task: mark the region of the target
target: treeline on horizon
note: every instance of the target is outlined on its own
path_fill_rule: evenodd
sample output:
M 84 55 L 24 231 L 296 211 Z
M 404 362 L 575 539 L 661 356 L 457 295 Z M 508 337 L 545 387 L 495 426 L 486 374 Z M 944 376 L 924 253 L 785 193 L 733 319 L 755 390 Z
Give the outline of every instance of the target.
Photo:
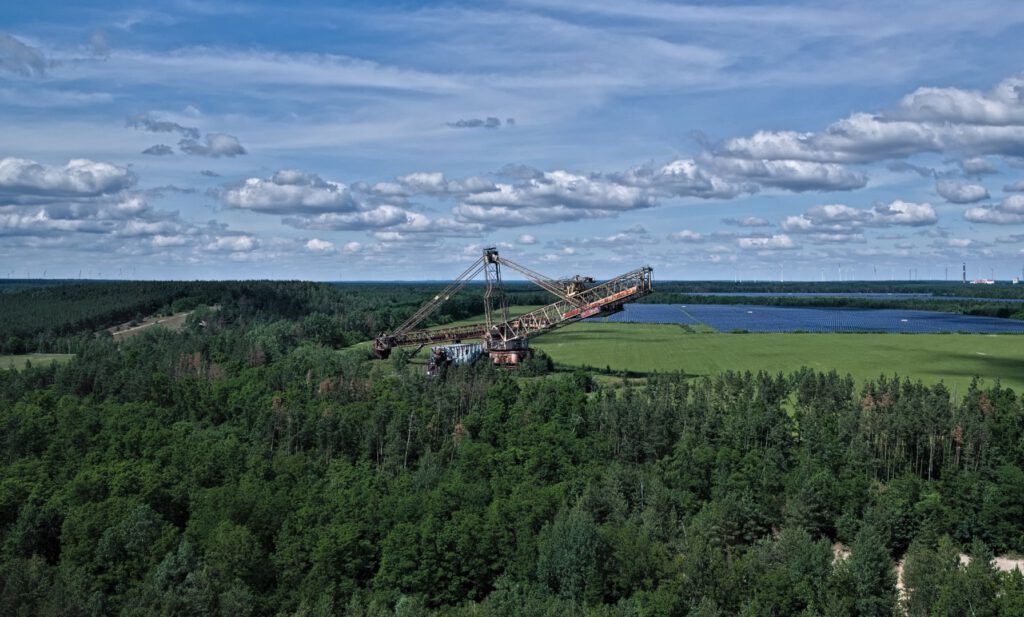
M 397 320 L 415 295 L 387 286 L 342 298 L 311 283 L 229 283 L 201 305 L 180 332 L 152 329 L 126 340 L 83 336 L 70 363 L 0 373 L 0 615 L 12 615 L 497 616 L 850 615 L 1022 615 L 1024 576 L 996 572 L 992 555 L 1024 553 L 1024 401 L 997 383 L 976 383 L 962 393 L 898 378 L 895 367 L 878 367 L 886 375 L 862 385 L 834 372 L 726 373 L 692 378 L 680 373 L 598 382 L 585 371 L 551 373 L 543 358 L 516 374 L 488 366 L 454 367 L 432 380 L 402 352 L 383 362 L 371 360 L 367 348 L 336 349 L 349 332 L 374 332 L 383 322 L 366 323 L 375 306 L 391 306 Z M 896 594 L 894 564 L 904 559 L 905 599 Z M 848 546 L 849 557 L 835 557 L 834 542 Z
M 108 327 L 157 314 L 167 315 L 204 306 L 226 306 L 233 319 L 242 314 L 253 316 L 276 316 L 299 321 L 309 319 L 317 323 L 322 342 L 343 346 L 368 339 L 399 324 L 437 291 L 440 283 L 324 283 L 293 281 L 178 281 L 70 282 L 60 285 L 45 280 L 34 286 L 25 281 L 0 281 L 0 353 L 58 352 L 77 353 L 84 343 Z M 779 297 L 703 296 L 690 294 L 722 292 L 747 293 L 832 293 L 836 292 L 921 293 L 949 296 L 965 292 L 962 284 L 868 282 L 780 283 L 750 283 L 655 281 L 655 292 L 640 301 L 647 303 L 749 303 L 783 306 L 902 308 L 1024 319 L 1024 307 L 1017 303 L 999 303 L 997 299 L 1024 298 L 1024 286 L 971 286 L 970 293 L 993 301 L 923 299 L 897 300 L 827 297 Z M 423 325 L 439 325 L 483 314 L 481 285 L 473 282 L 445 304 Z M 509 304 L 538 305 L 551 302 L 554 297 L 529 283 L 513 282 L 505 284 Z
M 222 321 L 282 318 L 304 323 L 316 330 L 319 342 L 340 347 L 366 340 L 401 323 L 437 291 L 437 284 L 335 284 L 295 281 L 134 281 L 130 282 L 98 282 L 24 288 L 0 294 L 0 353 L 59 352 L 78 353 L 100 330 L 156 314 L 167 315 L 204 306 L 225 306 Z M 424 325 L 437 325 L 483 314 L 483 294 L 472 288 L 451 298 Z M 547 293 L 534 287 L 512 285 L 508 291 L 510 302 L 521 304 L 537 304 L 550 301 Z

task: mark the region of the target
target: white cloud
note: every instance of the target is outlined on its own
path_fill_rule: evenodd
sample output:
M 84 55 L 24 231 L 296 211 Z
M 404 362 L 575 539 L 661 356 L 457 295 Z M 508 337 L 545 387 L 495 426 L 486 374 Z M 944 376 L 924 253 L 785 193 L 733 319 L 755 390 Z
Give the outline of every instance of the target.
M 517 239 L 517 243 L 523 245 L 533 245 L 537 243 L 537 239 L 533 235 L 529 234 L 520 234 Z
M 316 253 L 320 253 L 335 252 L 335 246 L 332 242 L 314 238 L 309 240 L 305 244 L 305 250 Z
M 796 244 L 788 235 L 782 234 L 778 234 L 766 237 L 742 237 L 737 240 L 739 246 L 744 249 L 751 250 L 789 250 L 798 248 Z
M 212 241 L 205 245 L 204 250 L 210 252 L 250 252 L 255 250 L 260 247 L 260 243 L 254 236 L 248 235 L 233 235 L 229 236 L 216 236 Z
M 329 212 L 351 212 L 359 209 L 360 205 L 345 184 L 322 180 L 319 176 L 294 170 L 280 170 L 269 179 L 249 178 L 240 186 L 222 191 L 220 195 L 221 200 L 229 207 L 274 214 L 287 214 Z
M 816 205 L 800 215 L 786 217 L 780 227 L 788 233 L 806 234 L 816 234 L 818 238 L 832 241 L 839 235 L 859 235 L 864 227 L 915 226 L 933 225 L 938 219 L 933 207 L 926 203 L 920 204 L 897 200 L 887 204 L 879 204 L 870 209 L 859 209 L 842 204 Z
M 541 173 L 518 184 L 496 184 L 497 190 L 467 194 L 453 210 L 457 220 L 470 223 L 482 223 L 505 227 L 542 224 L 591 218 L 613 217 L 624 211 L 651 207 L 657 204 L 653 194 L 644 189 L 559 170 Z
M 1016 76 L 1005 79 L 988 92 L 952 88 L 922 87 L 900 99 L 896 114 L 917 120 L 957 123 L 1004 126 L 1015 124 L 1024 124 L 1024 99 L 1020 96 L 1024 88 L 1024 76 Z
M 609 176 L 613 180 L 629 186 L 647 188 L 668 195 L 679 197 L 722 198 L 733 197 L 743 192 L 753 192 L 756 187 L 749 185 L 742 185 L 730 182 L 705 168 L 693 159 L 679 159 L 662 166 L 649 165 L 635 168 L 624 173 Z
M 704 242 L 706 239 L 703 234 L 686 229 L 686 230 L 677 231 L 669 235 L 669 239 L 674 241 L 692 243 Z
M 1024 181 L 1019 181 L 1004 186 L 1003 188 L 1004 192 L 1024 192 Z
M 709 159 L 717 172 L 735 181 L 755 182 L 764 187 L 779 188 L 795 192 L 849 190 L 861 188 L 868 182 L 864 174 L 852 171 L 842 165 L 801 160 L 763 160 L 723 157 L 710 157 Z
M 343 252 L 348 253 L 355 253 L 360 251 L 363 249 L 363 245 L 359 242 L 355 241 L 350 241 L 343 246 Z
M 873 209 L 873 217 L 870 223 L 874 226 L 900 225 L 905 226 L 923 226 L 937 223 L 938 217 L 932 205 L 928 203 L 916 203 L 896 200 L 887 204 L 876 205 Z
M 974 223 L 993 224 L 1017 224 L 1024 223 L 1024 195 L 1016 194 L 1007 197 L 1000 204 L 975 207 L 967 209 L 964 214 L 965 219 Z
M 396 178 L 395 182 L 376 183 L 372 188 L 374 192 L 386 196 L 404 196 L 421 195 L 444 196 L 457 196 L 466 194 L 493 191 L 497 190 L 494 183 L 484 178 L 475 176 L 457 180 L 447 180 L 442 172 L 415 172 Z
M 555 206 L 577 209 L 620 211 L 651 207 L 655 204 L 654 196 L 636 187 L 623 185 L 564 171 L 543 172 L 540 177 L 530 179 L 518 185 L 496 184 L 498 190 L 471 194 L 464 198 L 464 203 L 484 207 L 529 208 L 541 208 Z
M 393 227 L 406 223 L 410 220 L 410 213 L 403 209 L 394 206 L 384 205 L 366 210 L 348 213 L 328 212 L 313 216 L 289 217 L 282 220 L 285 224 L 301 229 L 324 230 L 362 230 L 378 228 Z
M 14 212 L 10 213 L 0 213 L 0 234 L 8 236 L 39 235 L 47 235 L 70 232 L 101 234 L 111 233 L 119 227 L 117 221 L 93 219 L 73 219 L 53 217 L 44 209 L 38 209 L 33 212 L 25 213 Z
M 31 160 L 7 157 L 0 160 L 0 206 L 3 202 L 21 204 L 43 203 L 59 199 L 96 197 L 100 195 L 116 193 L 133 185 L 136 179 L 133 173 L 127 169 L 113 164 L 85 159 L 73 159 L 62 167 L 45 165 Z
M 977 184 L 964 184 L 952 181 L 940 181 L 936 183 L 936 190 L 938 194 L 950 202 L 959 204 L 972 203 L 989 198 L 989 194 L 985 187 Z
M 824 163 L 862 163 L 904 157 L 927 152 L 964 152 L 976 155 L 996 154 L 1017 155 L 1024 146 L 1024 100 L 1019 96 L 1024 79 L 1018 76 L 1005 79 L 989 92 L 943 88 L 921 88 L 903 98 L 894 110 L 880 114 L 856 113 L 834 123 L 821 132 L 759 131 L 749 137 L 727 139 L 716 151 L 718 155 L 758 160 L 794 160 Z M 986 167 L 974 165 L 974 174 L 987 172 Z M 965 163 L 964 168 L 967 172 L 973 165 Z

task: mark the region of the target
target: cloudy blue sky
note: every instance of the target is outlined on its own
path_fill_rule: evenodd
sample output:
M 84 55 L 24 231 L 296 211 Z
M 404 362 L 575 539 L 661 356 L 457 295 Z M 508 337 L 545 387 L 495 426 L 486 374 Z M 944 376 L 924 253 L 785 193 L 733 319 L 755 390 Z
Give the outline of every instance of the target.
M 488 245 L 551 276 L 580 273 L 606 277 L 648 263 L 660 279 L 859 279 L 957 278 L 965 260 L 969 276 L 1017 277 L 1024 266 L 1024 6 L 1018 0 L 916 1 L 686 3 L 602 0 L 497 2 L 252 2 L 181 0 L 160 3 L 34 0 L 0 10 L 0 276 L 142 278 L 445 279 L 457 274 Z

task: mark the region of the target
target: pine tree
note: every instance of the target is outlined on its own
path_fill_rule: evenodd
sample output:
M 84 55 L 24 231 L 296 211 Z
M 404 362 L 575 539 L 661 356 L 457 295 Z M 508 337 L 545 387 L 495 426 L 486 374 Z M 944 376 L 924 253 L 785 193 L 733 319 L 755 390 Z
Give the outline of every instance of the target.
M 855 614 L 861 617 L 888 617 L 892 615 L 896 605 L 895 574 L 892 561 L 877 530 L 869 524 L 863 524 L 851 547 L 851 555 L 847 564 L 855 598 L 854 602 Z

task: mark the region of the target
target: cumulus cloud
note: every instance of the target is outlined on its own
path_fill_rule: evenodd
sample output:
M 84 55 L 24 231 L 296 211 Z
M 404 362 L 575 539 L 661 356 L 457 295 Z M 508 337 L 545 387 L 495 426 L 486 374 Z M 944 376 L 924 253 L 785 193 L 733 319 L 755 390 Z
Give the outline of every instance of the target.
M 492 181 L 476 176 L 466 178 L 459 180 L 448 180 L 442 172 L 417 172 L 398 177 L 394 182 L 384 182 L 373 185 L 372 190 L 378 195 L 394 197 L 407 197 L 415 195 L 444 196 L 461 196 L 466 194 L 493 191 L 498 189 Z
M 142 152 L 142 154 L 147 155 L 162 156 L 171 155 L 173 154 L 173 150 L 170 146 L 162 144 L 158 144 L 145 149 Z
M 537 243 L 537 239 L 533 235 L 529 234 L 520 234 L 517 239 L 517 243 L 523 245 L 533 245 Z
M 177 133 L 187 139 L 195 140 L 200 138 L 200 133 L 198 129 L 194 127 L 187 127 L 171 121 L 158 120 L 147 114 L 137 114 L 127 117 L 125 125 L 128 128 L 133 128 L 149 132 L 160 133 Z
M 207 133 L 202 141 L 191 138 L 179 140 L 179 149 L 188 154 L 215 158 L 224 157 L 232 157 L 248 153 L 236 137 L 222 133 Z
M 315 253 L 327 253 L 335 251 L 335 246 L 332 242 L 315 238 L 312 238 L 306 242 L 304 246 L 307 251 Z
M 193 248 L 214 253 L 247 254 L 259 247 L 259 241 L 253 236 L 229 233 L 226 226 L 215 221 L 200 225 L 181 218 L 178 212 L 158 209 L 147 203 L 147 197 L 161 196 L 168 191 L 191 191 L 170 186 L 138 191 L 131 190 L 136 178 L 128 169 L 108 163 L 76 158 L 63 166 L 51 166 L 24 159 L 0 158 L 0 236 L 19 239 L 21 243 L 57 242 L 80 251 L 101 251 L 126 255 L 137 255 Z
M 1004 80 L 991 90 L 986 92 L 953 88 L 941 88 L 927 87 L 919 88 L 901 99 L 895 115 L 913 119 L 939 122 L 960 123 L 1001 126 L 1013 124 L 1024 124 L 1024 99 L 1021 95 L 1024 90 L 1024 76 L 1015 76 Z
M 772 236 L 760 237 L 743 237 L 736 239 L 739 247 L 748 250 L 772 251 L 775 250 L 790 250 L 798 248 L 797 244 L 787 235 L 783 234 L 777 234 Z
M 959 204 L 974 203 L 989 198 L 989 194 L 985 187 L 975 184 L 964 184 L 952 181 L 940 181 L 936 183 L 936 190 L 938 194 L 950 202 Z
M 404 209 L 387 205 L 383 205 L 367 210 L 347 213 L 327 212 L 313 216 L 293 217 L 287 217 L 282 221 L 288 225 L 301 229 L 316 230 L 365 230 L 398 226 L 409 221 L 409 214 Z
M 670 234 L 669 239 L 676 242 L 693 243 L 705 242 L 706 238 L 703 234 L 687 229 L 684 230 L 678 231 Z
M 650 165 L 638 167 L 621 174 L 613 174 L 609 176 L 610 180 L 629 186 L 644 188 L 665 195 L 679 197 L 724 198 L 733 197 L 743 192 L 752 192 L 757 189 L 752 185 L 742 185 L 731 182 L 706 169 L 693 159 L 679 159 L 662 166 Z
M 746 217 L 728 217 L 721 219 L 722 223 L 730 226 L 751 228 L 756 227 L 764 227 L 771 226 L 771 222 L 764 218 L 753 216 Z
M 460 119 L 454 122 L 449 122 L 445 124 L 452 128 L 473 128 L 496 129 L 501 126 L 501 120 L 496 117 L 488 117 L 484 119 L 477 118 L 465 119 Z M 514 119 L 509 119 L 513 121 L 509 124 L 514 124 Z
M 656 198 L 650 191 L 634 186 L 627 186 L 595 177 L 560 171 L 546 172 L 517 184 L 496 183 L 495 190 L 468 194 L 453 211 L 457 220 L 474 223 L 484 223 L 499 226 L 516 226 L 615 216 L 621 212 L 655 206 Z
M 832 204 L 815 206 L 799 215 L 785 217 L 781 225 L 782 230 L 788 233 L 814 235 L 818 241 L 836 242 L 841 241 L 840 236 L 860 236 L 865 227 L 913 226 L 922 226 L 934 224 L 938 219 L 933 207 L 928 203 L 920 204 L 897 200 L 887 204 L 879 204 L 869 209 L 859 209 L 843 204 Z
M 1024 195 L 1010 195 L 997 205 L 987 205 L 967 209 L 964 214 L 965 219 L 974 223 L 993 224 L 1017 224 L 1024 223 Z
M 1020 75 L 1004 80 L 988 92 L 950 88 L 921 88 L 901 99 L 894 109 L 879 114 L 855 113 L 830 125 L 820 132 L 760 131 L 751 136 L 726 140 L 714 152 L 721 156 L 759 160 L 792 160 L 825 163 L 863 163 L 906 157 L 925 152 L 964 152 L 977 157 L 992 154 L 1019 155 L 1024 148 L 1024 101 L 1019 95 L 1024 79 Z
M 359 242 L 355 241 L 350 241 L 343 246 L 343 252 L 348 253 L 355 253 L 360 251 L 363 249 L 363 245 Z
M 875 206 L 872 211 L 873 216 L 871 222 L 872 226 L 883 226 L 894 225 L 918 227 L 934 224 L 938 221 L 938 217 L 932 205 L 928 203 L 916 203 L 896 200 L 887 204 L 880 204 Z
M 63 166 L 52 166 L 25 159 L 8 157 L 0 160 L 0 203 L 28 204 L 43 203 L 59 199 L 92 197 L 119 192 L 134 185 L 136 178 L 128 169 L 110 163 L 93 161 L 88 159 L 73 159 Z
M 204 246 L 203 250 L 209 252 L 226 252 L 230 253 L 241 252 L 250 252 L 260 248 L 260 241 L 253 236 L 243 234 L 239 235 L 217 236 Z
M 25 213 L 19 212 L 0 212 L 0 234 L 7 236 L 17 236 L 28 235 L 35 236 L 66 232 L 75 232 L 100 234 L 114 232 L 118 228 L 117 221 L 97 219 L 78 219 L 62 218 L 53 216 L 44 208 L 40 208 L 34 211 Z
M 177 212 L 170 212 L 154 209 L 138 194 L 123 193 L 114 197 L 98 197 L 91 200 L 62 200 L 50 204 L 5 209 L 0 206 L 0 235 L 15 236 L 64 236 L 70 233 L 100 234 L 110 237 L 127 238 L 178 237 L 193 236 L 201 232 L 196 226 L 180 219 Z
M 864 187 L 868 181 L 864 174 L 852 171 L 843 165 L 800 160 L 763 160 L 721 157 L 712 157 L 710 161 L 718 173 L 735 181 L 743 181 L 754 182 L 763 187 L 779 188 L 794 192 L 851 190 Z
M 475 223 L 442 218 L 433 218 L 387 201 L 397 197 L 400 204 L 404 199 L 404 194 L 397 195 L 390 189 L 403 190 L 396 184 L 383 190 L 377 185 L 371 186 L 361 183 L 351 185 L 325 180 L 318 175 L 297 170 L 280 170 L 268 179 L 250 178 L 239 185 L 212 192 L 228 207 L 269 214 L 287 215 L 281 222 L 295 228 L 311 230 L 389 230 L 406 234 L 461 235 L 479 234 L 483 227 Z M 417 178 L 405 177 L 403 183 L 416 185 L 426 192 L 446 191 L 447 181 L 439 174 L 417 174 Z
M 1004 186 L 1003 189 L 1006 192 L 1024 192 L 1024 181 L 1019 181 Z
M 40 51 L 27 45 L 13 36 L 0 32 L 0 69 L 8 71 L 26 77 L 41 76 L 45 73 L 46 62 Z
M 471 194 L 464 199 L 465 203 L 483 206 L 499 206 L 513 208 L 560 206 L 571 208 L 624 211 L 654 206 L 655 200 L 651 194 L 636 187 L 626 186 L 590 177 L 559 170 L 543 173 L 540 177 L 531 179 L 521 184 L 497 184 L 495 191 Z
M 329 212 L 351 212 L 360 209 L 360 204 L 347 186 L 341 183 L 326 181 L 317 175 L 294 170 L 279 170 L 270 179 L 250 178 L 239 186 L 221 191 L 218 195 L 227 207 L 274 214 L 287 214 Z
M 547 224 L 561 222 L 577 221 L 588 218 L 605 218 L 615 216 L 613 212 L 605 210 L 578 209 L 561 206 L 516 208 L 503 206 L 480 206 L 469 204 L 461 204 L 453 209 L 456 219 L 460 221 L 494 227 L 510 227 Z

